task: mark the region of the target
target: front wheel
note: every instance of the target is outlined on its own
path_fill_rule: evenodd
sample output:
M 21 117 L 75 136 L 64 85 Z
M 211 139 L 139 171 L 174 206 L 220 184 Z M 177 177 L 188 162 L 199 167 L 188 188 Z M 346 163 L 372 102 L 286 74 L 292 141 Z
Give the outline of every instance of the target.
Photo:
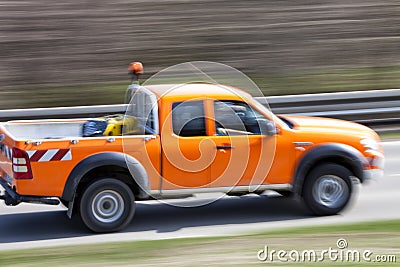
M 312 170 L 306 178 L 302 195 L 306 205 L 316 215 L 332 215 L 336 214 L 345 208 L 351 198 L 352 188 L 352 183 L 351 179 L 352 173 L 346 168 L 340 165 L 332 163 L 327 163 L 316 167 Z
M 134 195 L 128 185 L 116 179 L 110 178 L 104 178 L 89 185 L 83 192 L 80 202 L 80 212 L 82 220 L 89 229 L 95 232 L 112 232 L 121 230 L 129 224 L 133 217 L 135 208 Z

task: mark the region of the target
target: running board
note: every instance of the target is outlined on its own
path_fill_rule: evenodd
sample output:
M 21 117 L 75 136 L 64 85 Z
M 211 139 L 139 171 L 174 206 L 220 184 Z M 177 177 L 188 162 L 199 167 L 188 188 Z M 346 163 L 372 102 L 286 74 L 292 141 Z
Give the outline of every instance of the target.
M 200 193 L 251 193 L 263 191 L 268 190 L 273 190 L 292 191 L 292 184 L 264 184 L 262 185 L 239 186 L 231 187 L 226 187 L 204 188 L 185 188 L 173 190 L 150 190 L 150 196 L 173 196 L 188 195 Z

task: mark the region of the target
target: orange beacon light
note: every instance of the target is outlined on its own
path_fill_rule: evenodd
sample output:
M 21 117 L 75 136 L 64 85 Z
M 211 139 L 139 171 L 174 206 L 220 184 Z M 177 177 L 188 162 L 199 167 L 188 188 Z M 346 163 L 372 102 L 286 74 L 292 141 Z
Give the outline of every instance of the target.
M 131 63 L 130 63 L 128 68 L 129 72 L 132 76 L 132 83 L 134 82 L 138 82 L 138 79 L 139 75 L 144 73 L 143 66 L 141 62 L 133 62 Z
M 143 66 L 141 62 L 133 62 L 129 64 L 129 72 L 130 74 L 134 74 L 139 75 L 137 74 L 142 74 L 144 73 L 143 68 Z

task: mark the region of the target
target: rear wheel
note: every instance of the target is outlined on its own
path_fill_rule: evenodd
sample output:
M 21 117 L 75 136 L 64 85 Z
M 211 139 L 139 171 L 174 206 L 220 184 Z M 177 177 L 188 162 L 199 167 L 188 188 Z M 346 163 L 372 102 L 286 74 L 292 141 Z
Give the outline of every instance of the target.
M 336 214 L 345 208 L 351 197 L 352 189 L 351 172 L 346 168 L 340 165 L 332 163 L 327 163 L 316 167 L 310 172 L 306 179 L 304 186 L 302 195 L 305 203 L 312 212 L 317 215 L 332 215 Z
M 133 218 L 135 207 L 134 196 L 129 186 L 119 180 L 111 178 L 104 178 L 89 185 L 83 192 L 80 202 L 80 211 L 81 217 L 85 225 L 91 230 L 95 232 L 112 232 L 121 230 L 127 226 Z

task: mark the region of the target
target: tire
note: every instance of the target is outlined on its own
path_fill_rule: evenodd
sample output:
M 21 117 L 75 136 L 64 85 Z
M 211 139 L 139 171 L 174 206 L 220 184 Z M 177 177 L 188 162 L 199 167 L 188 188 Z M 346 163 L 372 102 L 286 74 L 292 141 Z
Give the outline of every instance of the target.
M 85 225 L 94 232 L 114 232 L 124 229 L 131 221 L 134 215 L 135 207 L 134 196 L 129 186 L 119 180 L 111 178 L 104 178 L 89 185 L 84 191 L 80 200 L 80 215 Z
M 306 205 L 313 214 L 322 216 L 327 215 L 333 215 L 338 213 L 344 209 L 350 200 L 353 188 L 351 179 L 352 173 L 346 168 L 340 165 L 332 163 L 327 163 L 316 167 L 309 173 L 304 184 L 302 196 Z

